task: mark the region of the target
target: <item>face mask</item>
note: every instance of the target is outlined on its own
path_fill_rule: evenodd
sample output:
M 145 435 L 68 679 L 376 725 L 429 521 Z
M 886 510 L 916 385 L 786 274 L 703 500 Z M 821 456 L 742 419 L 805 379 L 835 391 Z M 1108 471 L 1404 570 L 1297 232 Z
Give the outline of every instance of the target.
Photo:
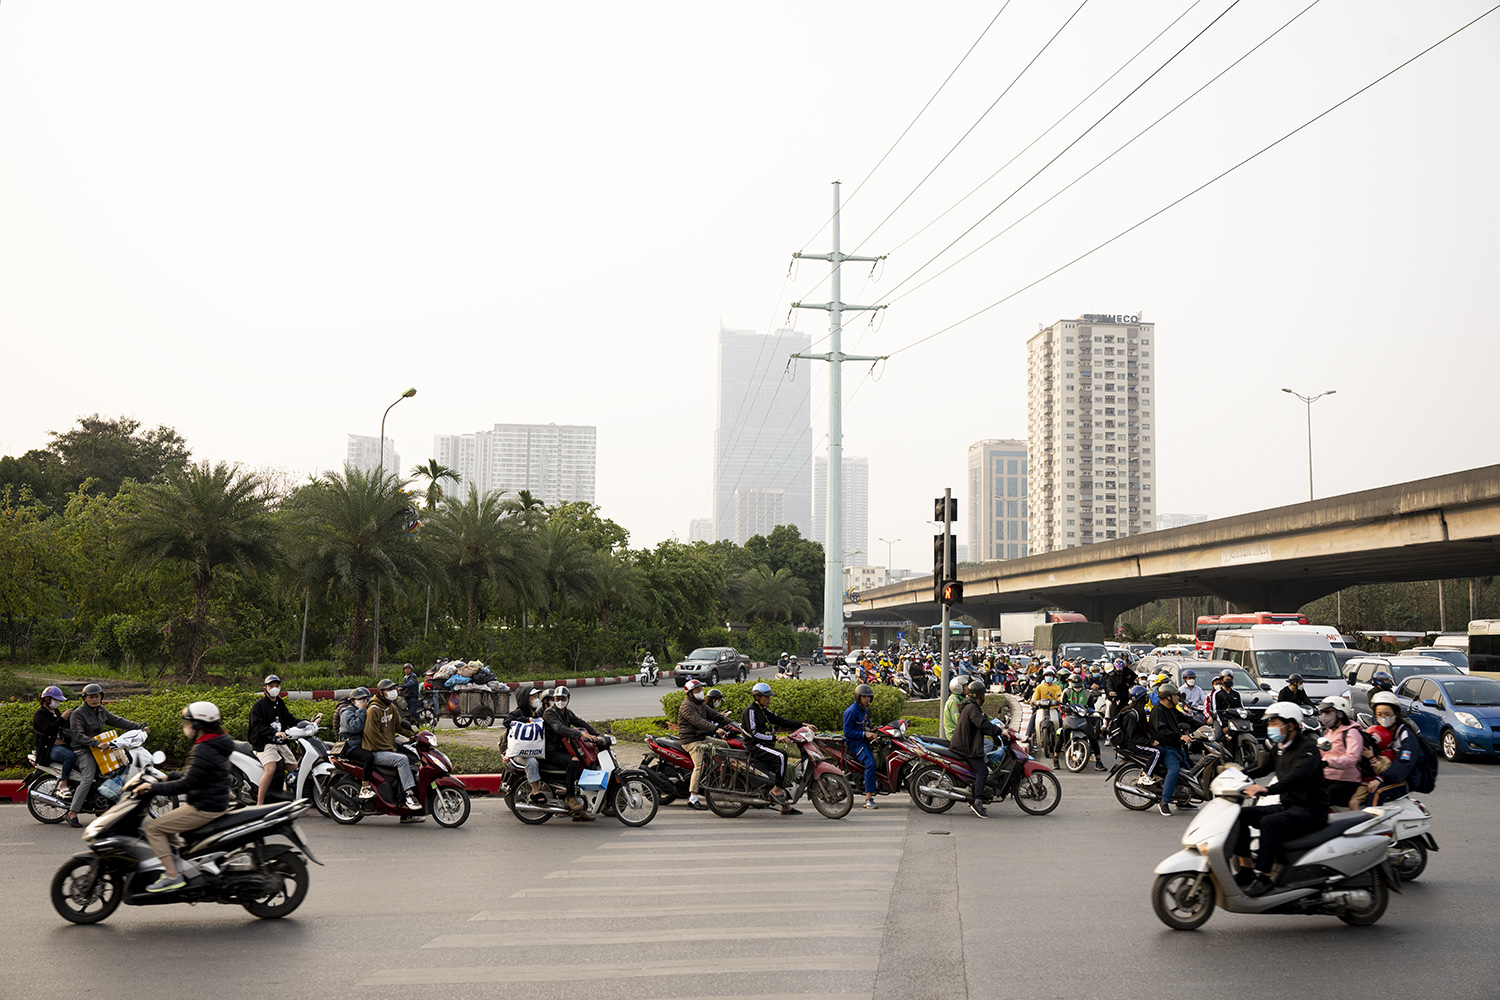
M 1194 678 L 1190 678 L 1185 681 L 1187 687 L 1193 687 L 1196 685 L 1196 681 Z
M 397 689 L 393 688 L 383 692 L 384 696 L 389 700 L 395 700 L 398 694 Z
M 1390 728 L 1395 725 L 1396 719 L 1394 715 L 1378 714 L 1376 717 L 1377 724 L 1386 728 Z
M 1331 723 L 1335 718 L 1335 712 L 1331 711 L 1323 711 L 1319 713 L 1319 718 L 1325 723 Z
M 1268 728 L 1267 733 L 1267 737 L 1270 742 L 1279 744 L 1285 739 L 1285 730 L 1278 728 Z
M 362 699 L 353 702 L 354 707 L 358 709 L 363 710 L 367 708 L 369 703 L 368 699 Z
M 694 700 L 703 701 L 707 694 L 700 690 L 696 690 L 690 695 Z
M 278 686 L 273 686 L 265 689 L 267 696 L 274 699 L 279 697 L 282 689 Z

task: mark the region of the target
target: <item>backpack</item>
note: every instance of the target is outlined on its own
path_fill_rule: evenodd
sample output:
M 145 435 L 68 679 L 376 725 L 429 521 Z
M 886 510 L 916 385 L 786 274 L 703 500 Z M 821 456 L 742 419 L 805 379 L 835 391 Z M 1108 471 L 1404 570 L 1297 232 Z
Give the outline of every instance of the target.
M 1415 737 L 1414 765 L 1408 775 L 1407 784 L 1412 791 L 1426 794 L 1434 791 L 1439 764 L 1435 745 L 1422 736 L 1414 726 L 1407 722 L 1404 727 Z

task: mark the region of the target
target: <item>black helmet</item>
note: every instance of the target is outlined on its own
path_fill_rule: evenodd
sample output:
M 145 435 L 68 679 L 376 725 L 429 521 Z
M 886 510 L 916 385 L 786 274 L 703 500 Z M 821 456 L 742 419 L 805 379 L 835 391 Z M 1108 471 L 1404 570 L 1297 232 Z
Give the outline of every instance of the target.
M 717 710 L 724 702 L 725 696 L 721 690 L 717 688 L 711 688 L 706 695 L 705 702 L 710 708 Z
M 1288 683 L 1300 685 L 1303 684 L 1303 679 L 1301 675 L 1293 672 L 1288 678 Z
M 362 686 L 351 691 L 349 697 L 349 701 L 368 700 L 371 698 L 371 692 L 369 688 Z
M 855 690 L 856 699 L 866 696 L 874 697 L 874 693 L 873 689 L 870 685 L 862 683 L 857 686 Z
M 271 674 L 266 676 L 263 681 L 263 686 L 269 686 L 275 684 L 280 685 L 282 682 L 278 675 Z
M 1373 689 L 1379 691 L 1389 691 L 1393 689 L 1394 685 L 1393 679 L 1387 671 L 1382 670 L 1376 672 L 1372 675 L 1371 682 Z
M 379 681 L 377 686 L 379 690 L 386 691 L 397 687 L 396 682 L 388 678 L 384 678 Z
M 103 688 L 98 683 L 91 683 L 82 688 L 82 695 L 85 697 L 92 695 L 103 695 Z
M 969 696 L 978 699 L 983 699 L 987 691 L 986 685 L 981 681 L 977 680 L 973 680 L 966 686 L 966 691 Z

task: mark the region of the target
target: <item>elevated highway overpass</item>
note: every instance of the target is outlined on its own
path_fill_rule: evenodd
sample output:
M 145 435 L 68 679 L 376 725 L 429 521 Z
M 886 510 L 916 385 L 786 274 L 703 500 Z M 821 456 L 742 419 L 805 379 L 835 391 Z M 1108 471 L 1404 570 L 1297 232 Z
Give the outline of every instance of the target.
M 1290 610 L 1344 588 L 1358 584 L 1500 575 L 1500 464 L 1024 558 L 963 566 L 956 575 L 964 582 L 965 602 L 954 611 L 997 628 L 1000 614 L 1061 607 L 1112 625 L 1117 614 L 1155 599 L 1210 595 L 1227 601 L 1240 610 Z M 942 608 L 934 599 L 931 575 L 865 591 L 859 604 L 844 604 L 845 613 L 878 611 L 898 613 L 921 625 L 939 622 Z

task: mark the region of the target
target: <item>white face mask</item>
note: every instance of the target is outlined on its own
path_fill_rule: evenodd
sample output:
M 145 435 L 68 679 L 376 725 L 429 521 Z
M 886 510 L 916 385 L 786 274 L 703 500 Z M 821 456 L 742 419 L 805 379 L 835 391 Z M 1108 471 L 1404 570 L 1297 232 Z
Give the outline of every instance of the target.
M 267 696 L 274 699 L 279 697 L 282 689 L 278 686 L 272 686 L 265 689 Z
M 1396 721 L 1396 716 L 1385 714 L 1377 714 L 1375 718 L 1378 725 L 1387 728 L 1394 726 Z
M 395 700 L 398 694 L 398 689 L 392 688 L 383 692 L 385 696 L 388 700 Z

